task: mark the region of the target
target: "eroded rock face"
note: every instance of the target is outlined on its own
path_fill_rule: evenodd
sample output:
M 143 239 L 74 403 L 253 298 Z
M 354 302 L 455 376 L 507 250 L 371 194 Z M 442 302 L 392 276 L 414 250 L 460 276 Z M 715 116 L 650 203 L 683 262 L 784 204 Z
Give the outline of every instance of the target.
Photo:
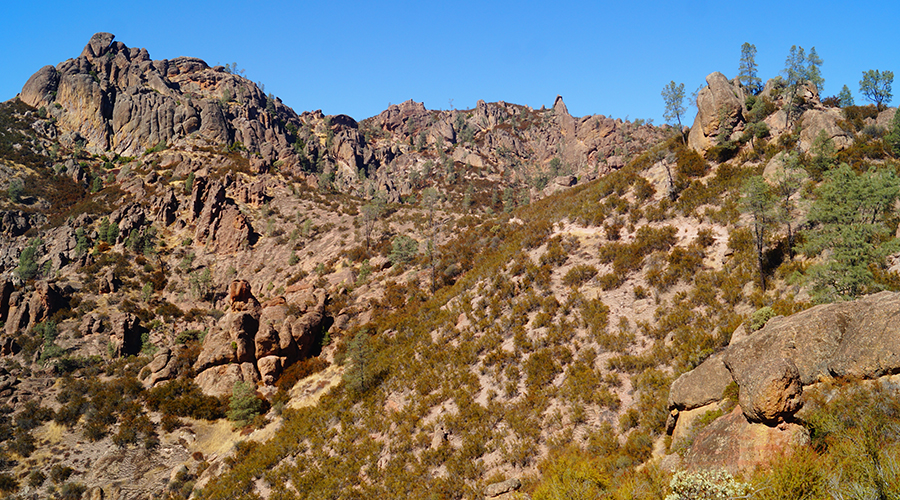
M 232 199 L 226 197 L 225 187 L 218 181 L 214 181 L 205 191 L 205 199 L 202 210 L 196 220 L 197 226 L 194 240 L 207 246 L 210 251 L 220 253 L 229 253 L 249 248 L 253 234 L 253 230 L 249 220 L 238 208 Z
M 272 300 L 262 307 L 253 295 L 248 281 L 234 280 L 229 287 L 229 298 L 232 308 L 205 337 L 200 355 L 194 365 L 194 369 L 198 374 L 196 381 L 207 394 L 214 394 L 227 389 L 229 394 L 234 381 L 260 381 L 271 386 L 284 370 L 294 363 L 309 356 L 320 334 L 325 315 L 326 292 L 320 289 L 313 291 L 314 302 L 309 305 L 302 305 L 295 308 L 304 311 L 299 317 L 288 314 L 292 308 L 283 298 Z
M 776 358 L 762 364 L 741 366 L 735 359 L 731 360 L 740 390 L 739 400 L 745 416 L 751 421 L 773 424 L 788 418 L 796 412 L 802 404 L 801 400 L 802 390 L 798 369 L 790 359 Z
M 721 72 L 714 72 L 706 77 L 707 86 L 701 89 L 697 98 L 698 112 L 695 118 L 689 137 L 689 146 L 696 151 L 703 152 L 713 145 L 711 139 L 717 135 L 721 130 L 734 126 L 743 120 L 745 93 L 739 82 L 735 81 L 729 81 Z
M 114 316 L 110 319 L 112 330 L 110 337 L 110 342 L 114 347 L 114 356 L 118 357 L 136 354 L 140 352 L 142 346 L 141 341 L 141 333 L 139 327 L 140 321 L 133 313 L 122 313 Z
M 36 283 L 34 291 L 29 294 L 26 290 L 13 291 L 11 284 L 4 285 L 0 297 L 3 301 L 3 308 L 7 310 L 5 329 L 7 334 L 13 336 L 20 332 L 29 330 L 36 324 L 46 320 L 63 306 L 64 302 L 63 292 L 58 285 L 44 281 Z
M 672 383 L 668 400 L 668 406 L 670 410 L 689 410 L 707 405 L 720 400 L 726 387 L 733 381 L 731 374 L 723 361 L 721 354 L 716 354 L 706 360 L 693 370 L 683 374 Z
M 836 150 L 844 149 L 852 144 L 853 138 L 839 126 L 838 122 L 844 119 L 842 111 L 838 108 L 827 108 L 823 109 L 811 109 L 804 112 L 800 119 L 802 127 L 800 132 L 799 145 L 802 152 L 809 152 L 819 134 L 824 134 L 825 138 L 830 139 Z
M 732 473 L 736 473 L 742 470 L 750 470 L 758 465 L 767 463 L 771 458 L 779 455 L 795 446 L 806 444 L 809 440 L 808 430 L 798 424 L 784 423 L 776 427 L 771 427 L 763 424 L 747 422 L 741 409 L 738 405 L 731 413 L 716 420 L 698 433 L 691 448 L 685 456 L 684 465 L 688 470 L 707 469 L 725 469 Z
M 44 66 L 27 81 L 20 95 L 24 102 L 37 108 L 44 107 L 58 120 L 57 125 L 62 132 L 76 133 L 87 141 L 87 149 L 95 152 L 110 151 L 133 156 L 161 142 L 173 144 L 195 133 L 215 143 L 228 144 L 237 141 L 253 152 L 265 153 L 270 162 L 276 157 L 294 158 L 282 122 L 296 118 L 296 114 L 276 99 L 270 99 L 258 87 L 242 77 L 227 72 L 221 67 L 211 68 L 201 59 L 181 57 L 170 60 L 151 60 L 147 49 L 129 48 L 109 33 L 96 33 L 78 57 L 53 66 Z
M 787 317 L 774 317 L 761 329 L 728 346 L 720 355 L 712 357 L 694 370 L 683 375 L 672 386 L 669 399 L 669 410 L 683 410 L 711 399 L 724 382 L 716 383 L 717 375 L 727 380 L 718 363 L 722 362 L 739 388 L 740 405 L 747 420 L 771 425 L 788 420 L 801 408 L 803 387 L 836 377 L 871 379 L 900 372 L 900 299 L 900 293 L 882 292 L 850 302 L 820 305 Z

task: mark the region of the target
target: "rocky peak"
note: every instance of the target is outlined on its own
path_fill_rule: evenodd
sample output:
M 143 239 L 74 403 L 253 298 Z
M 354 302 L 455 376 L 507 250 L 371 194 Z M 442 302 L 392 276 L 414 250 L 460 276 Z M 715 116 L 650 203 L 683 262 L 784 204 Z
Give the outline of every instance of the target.
M 202 138 L 215 144 L 229 145 L 236 142 L 271 161 L 278 159 L 296 164 L 283 124 L 298 123 L 295 113 L 275 99 L 268 97 L 252 82 L 221 67 L 211 68 L 201 59 L 181 57 L 170 60 L 151 60 L 146 49 L 129 48 L 109 33 L 96 33 L 78 57 L 53 66 L 44 66 L 27 81 L 19 97 L 27 104 L 44 109 L 57 120 L 57 126 L 62 133 L 74 133 L 84 139 L 88 150 L 97 153 L 108 151 L 133 156 L 161 143 L 174 145 L 191 143 L 191 134 L 198 132 Z

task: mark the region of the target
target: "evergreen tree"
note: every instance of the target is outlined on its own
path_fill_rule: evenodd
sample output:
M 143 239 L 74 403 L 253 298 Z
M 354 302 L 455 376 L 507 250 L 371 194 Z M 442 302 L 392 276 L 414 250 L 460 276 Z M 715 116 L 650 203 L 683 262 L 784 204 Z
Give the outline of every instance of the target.
M 807 216 L 813 228 L 806 232 L 806 242 L 801 249 L 808 255 L 822 255 L 824 261 L 811 267 L 809 273 L 813 286 L 813 297 L 820 302 L 848 299 L 878 289 L 870 266 L 883 264 L 884 257 L 897 249 L 897 240 L 892 238 L 887 222 L 900 192 L 900 180 L 891 169 L 873 169 L 859 176 L 845 163 L 825 173 L 825 181 L 816 192 L 817 196 Z
M 254 419 L 260 412 L 262 408 L 262 403 L 256 395 L 254 388 L 250 384 L 240 381 L 234 383 L 231 399 L 230 397 L 229 409 L 226 415 L 228 419 L 235 422 L 241 426 L 245 425 Z
M 771 190 L 776 198 L 776 217 L 779 223 L 784 224 L 787 233 L 789 258 L 793 258 L 793 249 L 795 236 L 794 231 L 794 222 L 798 216 L 798 207 L 794 196 L 802 188 L 807 175 L 800 165 L 799 152 L 793 151 L 783 156 L 782 165 L 776 172 L 773 179 L 774 183 Z
M 757 75 L 757 65 L 755 61 L 755 57 L 757 52 L 755 45 L 745 42 L 741 47 L 741 55 L 739 69 L 738 78 L 742 85 L 755 95 L 759 93 L 762 89 L 762 84 L 761 80 Z
M 812 47 L 807 57 L 806 75 L 805 76 L 806 80 L 812 82 L 816 87 L 820 95 L 823 90 L 824 82 L 824 78 L 822 77 L 820 68 L 823 63 L 822 59 L 817 54 L 815 47 Z
M 869 70 L 862 73 L 864 78 L 860 81 L 860 93 L 868 100 L 876 104 L 879 110 L 892 99 L 892 91 L 891 87 L 894 75 L 892 71 Z
M 890 146 L 892 153 L 896 156 L 900 156 L 900 112 L 895 112 L 892 121 L 890 130 L 884 139 L 886 144 Z
M 786 121 L 784 126 L 789 127 L 793 117 L 792 115 L 797 111 L 795 101 L 797 92 L 806 75 L 806 58 L 804 49 L 795 45 L 791 47 L 785 63 L 785 67 L 782 72 L 786 87 L 785 102 L 783 107 L 785 111 Z
M 665 106 L 664 117 L 669 124 L 674 120 L 677 124 L 680 132 L 682 126 L 680 117 L 685 113 L 685 108 L 683 104 L 684 98 L 684 83 L 676 84 L 673 80 L 663 88 L 661 94 L 664 100 Z
M 854 105 L 854 99 L 850 90 L 846 84 L 845 84 L 838 95 L 839 104 L 842 108 Z
M 765 270 L 765 251 L 771 230 L 777 219 L 775 201 L 772 191 L 761 175 L 750 177 L 744 184 L 743 189 L 742 210 L 751 216 L 751 228 L 757 259 L 761 288 L 765 291 L 767 284 Z
M 384 200 L 377 195 L 371 202 L 363 206 L 361 210 L 363 222 L 363 228 L 366 241 L 366 250 L 368 251 L 371 245 L 370 241 L 375 225 L 384 212 L 386 207 Z
M 389 258 L 394 265 L 404 264 L 412 260 L 416 257 L 418 250 L 418 241 L 406 235 L 397 235 L 392 242 L 392 250 Z
M 374 372 L 372 360 L 373 352 L 368 334 L 364 332 L 358 332 L 350 342 L 347 348 L 347 356 L 352 360 L 352 365 L 348 367 L 344 374 L 344 379 L 349 389 L 354 392 L 359 393 L 364 393 L 371 384 Z
M 21 279 L 26 280 L 33 278 L 38 274 L 37 253 L 38 248 L 41 244 L 40 240 L 36 238 L 31 241 L 27 247 L 23 249 L 19 256 L 19 263 L 16 269 L 16 273 Z

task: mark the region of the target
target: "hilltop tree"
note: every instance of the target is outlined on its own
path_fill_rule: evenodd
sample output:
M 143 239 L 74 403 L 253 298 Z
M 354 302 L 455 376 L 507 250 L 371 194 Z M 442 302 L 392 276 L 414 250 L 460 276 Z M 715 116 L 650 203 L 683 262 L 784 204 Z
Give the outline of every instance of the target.
M 671 80 L 670 83 L 666 85 L 661 93 L 665 103 L 664 117 L 669 124 L 674 120 L 678 125 L 680 130 L 681 125 L 681 116 L 686 112 L 683 103 L 685 95 L 683 83 L 677 84 Z
M 810 210 L 808 218 L 813 227 L 809 230 L 802 251 L 809 256 L 823 254 L 824 261 L 810 268 L 809 275 L 813 284 L 812 292 L 815 299 L 820 302 L 828 302 L 840 299 L 848 299 L 878 288 L 870 266 L 880 264 L 886 256 L 897 248 L 897 240 L 892 238 L 887 222 L 900 192 L 900 180 L 891 169 L 873 169 L 858 176 L 849 165 L 843 163 L 825 174 L 825 181 L 816 192 L 817 197 Z
M 868 100 L 874 103 L 879 110 L 892 99 L 892 91 L 891 87 L 894 75 L 892 71 L 867 70 L 863 72 L 863 77 L 860 81 L 860 93 Z
M 821 74 L 821 70 L 820 68 L 824 61 L 817 54 L 815 47 L 812 47 L 806 59 L 807 62 L 805 79 L 813 83 L 816 87 L 819 93 L 823 92 L 824 80 Z
M 842 108 L 855 105 L 854 99 L 850 90 L 846 84 L 842 88 L 838 95 L 839 105 Z
M 741 55 L 739 69 L 738 78 L 742 85 L 750 91 L 754 95 L 759 93 L 762 89 L 762 84 L 761 80 L 757 75 L 757 65 L 755 61 L 755 56 L 757 52 L 755 45 L 745 42 L 741 47 Z
M 682 130 L 681 116 L 685 113 L 686 109 L 683 104 L 685 95 L 683 83 L 677 84 L 673 81 L 666 85 L 661 93 L 665 103 L 664 119 L 670 124 L 673 120 L 677 123 L 679 135 L 682 137 L 682 142 L 686 141 Z
M 785 67 L 782 72 L 786 88 L 786 97 L 784 107 L 786 119 L 785 126 L 789 126 L 792 119 L 792 115 L 796 112 L 795 98 L 800 85 L 806 80 L 807 71 L 805 50 L 801 47 L 793 45 L 790 50 L 785 63 Z

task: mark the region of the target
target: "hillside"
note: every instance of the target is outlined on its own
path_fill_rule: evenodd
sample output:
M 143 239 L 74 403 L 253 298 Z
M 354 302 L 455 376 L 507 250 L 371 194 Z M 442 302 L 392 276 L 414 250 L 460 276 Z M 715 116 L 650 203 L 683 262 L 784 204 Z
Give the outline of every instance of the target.
M 0 105 L 2 177 L 0 336 L 0 438 L 4 441 L 0 489 L 23 498 L 53 496 L 64 498 L 517 498 L 661 498 L 679 488 L 669 481 L 675 471 L 727 467 L 758 498 L 794 498 L 790 477 L 803 472 L 821 495 L 854 486 L 894 491 L 897 477 L 876 467 L 895 456 L 894 410 L 876 416 L 847 409 L 864 397 L 888 407 L 900 363 L 892 353 L 900 339 L 890 320 L 896 298 L 890 291 L 850 303 L 845 301 L 900 285 L 895 269 L 897 120 L 893 108 L 838 107 L 807 83 L 791 98 L 781 82 L 772 79 L 757 95 L 716 72 L 707 77 L 691 132 L 597 116 L 572 117 L 559 96 L 550 109 L 480 101 L 473 110 L 437 111 L 410 100 L 359 122 L 347 116 L 294 111 L 233 70 L 187 57 L 158 61 L 99 32 L 76 58 L 37 71 L 17 98 Z M 860 440 L 841 440 L 858 432 L 885 445 L 869 454 L 878 472 L 840 462 Z M 782 452 L 805 458 L 754 470 Z M 842 472 L 843 486 L 830 485 L 828 470 Z M 856 422 L 872 421 L 875 431 L 861 431 Z

